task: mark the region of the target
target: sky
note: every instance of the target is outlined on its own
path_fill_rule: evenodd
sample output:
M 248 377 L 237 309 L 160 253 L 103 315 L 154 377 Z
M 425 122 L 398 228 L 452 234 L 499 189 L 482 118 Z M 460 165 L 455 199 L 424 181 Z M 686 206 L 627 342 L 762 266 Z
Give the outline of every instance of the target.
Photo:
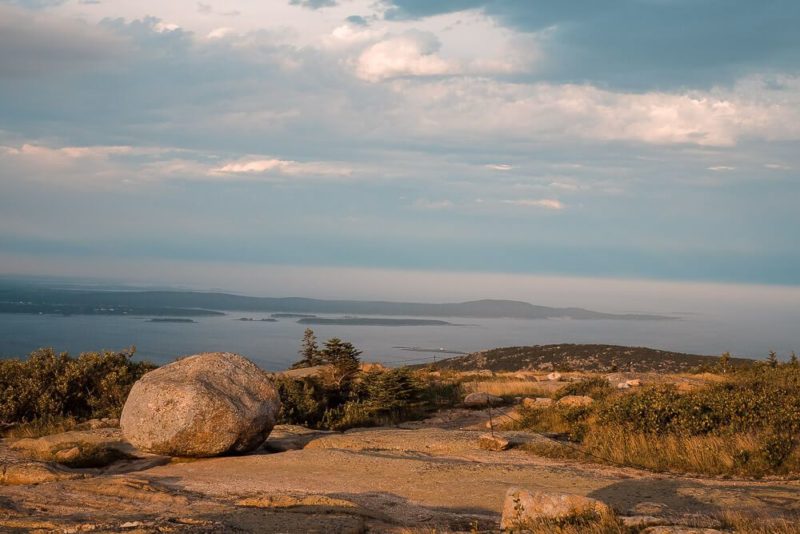
M 127 0 L 0 0 L 0 274 L 68 274 L 245 289 L 252 272 L 273 273 L 272 293 L 332 294 L 329 279 L 348 279 L 338 292 L 358 292 L 359 280 L 369 280 L 372 297 L 404 297 L 392 280 L 429 275 L 415 286 L 433 292 L 447 279 L 451 288 L 487 283 L 482 293 L 509 293 L 485 281 L 533 277 L 568 289 L 571 280 L 645 280 L 662 289 L 670 283 L 800 287 L 800 2 L 725 0 L 229 0 L 225 2 Z

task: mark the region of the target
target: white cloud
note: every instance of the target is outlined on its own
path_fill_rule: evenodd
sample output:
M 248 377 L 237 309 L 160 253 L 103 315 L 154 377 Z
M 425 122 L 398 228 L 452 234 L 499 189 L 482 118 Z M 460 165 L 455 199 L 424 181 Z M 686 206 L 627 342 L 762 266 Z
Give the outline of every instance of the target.
M 400 35 L 385 35 L 385 31 L 379 32 L 342 26 L 340 32 L 351 43 L 358 39 L 362 42 L 374 41 L 381 33 L 385 36 L 372 44 L 362 51 L 356 62 L 355 72 L 358 77 L 367 81 L 376 82 L 396 78 L 446 76 L 487 76 L 529 71 L 538 54 L 533 46 L 522 51 L 520 43 L 515 42 L 485 56 L 481 55 L 466 57 L 447 57 L 441 53 L 442 46 L 437 36 L 432 33 L 415 30 L 408 31 Z
M 791 167 L 786 165 L 774 163 L 766 163 L 768 164 L 764 164 L 764 167 L 771 170 L 791 170 Z
M 220 39 L 235 33 L 234 29 L 230 27 L 218 27 L 209 32 L 206 37 L 209 39 Z
M 335 163 L 315 162 L 302 162 L 272 158 L 264 158 L 260 159 L 243 159 L 225 164 L 210 170 L 208 174 L 212 176 L 227 175 L 270 175 L 293 176 L 331 176 L 348 177 L 352 175 L 353 171 L 351 167 Z
M 395 80 L 391 82 L 408 128 L 416 136 L 434 136 L 451 135 L 466 139 L 478 136 L 496 139 L 630 141 L 651 144 L 689 144 L 705 146 L 733 146 L 743 137 L 770 139 L 800 139 L 800 77 L 784 84 L 780 90 L 774 90 L 766 83 L 757 94 L 747 94 L 736 89 L 685 93 L 630 93 L 607 90 L 587 85 L 538 83 L 530 84 L 512 83 L 480 77 L 461 77 L 431 81 Z
M 173 23 L 167 23 L 162 21 L 158 21 L 153 27 L 153 31 L 160 33 L 164 33 L 176 31 L 181 29 L 180 25 Z
M 717 172 L 727 172 L 735 170 L 735 167 L 722 165 L 719 165 L 715 166 L 711 166 L 706 169 L 712 171 Z
M 344 48 L 352 46 L 362 45 L 380 39 L 385 36 L 387 30 L 374 29 L 348 23 L 338 26 L 331 31 L 331 33 L 325 36 L 322 41 L 325 46 L 333 48 Z
M 514 200 L 504 200 L 503 203 L 518 206 L 525 207 L 538 208 L 550 210 L 563 210 L 567 206 L 557 199 L 516 199 Z
M 358 59 L 356 72 L 359 77 L 368 81 L 375 82 L 397 77 L 442 75 L 456 71 L 457 67 L 441 58 L 436 53 L 440 47 L 440 43 L 432 33 L 413 32 L 398 36 L 394 36 L 374 44 L 365 50 Z
M 508 164 L 488 164 L 484 166 L 488 169 L 499 171 L 507 171 L 513 169 L 513 166 Z

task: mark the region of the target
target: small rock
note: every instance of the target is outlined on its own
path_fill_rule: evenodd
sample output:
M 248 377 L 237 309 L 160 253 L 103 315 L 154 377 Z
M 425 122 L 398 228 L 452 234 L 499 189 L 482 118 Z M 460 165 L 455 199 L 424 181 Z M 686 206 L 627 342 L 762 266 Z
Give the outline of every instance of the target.
M 631 386 L 625 382 L 621 382 L 616 385 L 617 389 L 629 389 Z
M 546 408 L 551 407 L 554 403 L 553 399 L 544 397 L 537 397 L 535 398 L 527 398 L 523 399 L 522 403 L 525 408 L 534 409 Z
M 503 403 L 503 398 L 483 392 L 469 393 L 464 399 L 464 405 L 469 406 L 484 406 L 489 405 L 496 406 Z
M 111 428 L 100 428 L 95 430 L 76 430 L 34 438 L 21 439 L 10 444 L 11 448 L 17 450 L 34 459 L 47 462 L 53 461 L 73 467 L 102 467 L 122 458 L 130 458 L 134 452 L 133 447 L 122 439 L 119 429 Z
M 551 381 L 557 381 L 561 380 L 562 376 L 561 373 L 557 372 L 552 372 L 547 375 L 547 379 Z
M 120 528 L 124 529 L 128 529 L 137 528 L 144 526 L 144 525 L 145 524 L 140 521 L 128 521 L 130 522 L 121 523 Z
M 594 402 L 592 398 L 587 396 L 572 395 L 568 395 L 558 400 L 558 406 L 580 407 L 589 406 Z
M 63 463 L 68 464 L 76 461 L 81 455 L 81 451 L 79 447 L 74 447 L 70 448 L 57 451 L 54 455 L 54 459 L 59 463 Z
M 41 462 L 23 462 L 21 463 L 16 463 L 0 465 L 0 484 L 7 485 L 26 485 L 43 483 L 62 480 L 84 478 L 84 474 L 72 472 Z
M 478 444 L 481 449 L 493 451 L 503 451 L 510 448 L 510 441 L 496 434 L 495 435 L 489 434 L 484 434 L 479 437 Z
M 630 387 L 639 387 L 643 384 L 642 383 L 640 379 L 630 379 L 632 380 L 627 380 L 625 383 Z
M 511 488 L 507 491 L 504 503 L 500 527 L 504 530 L 508 530 L 523 526 L 527 523 L 545 520 L 561 520 L 578 515 L 611 513 L 610 507 L 598 500 L 579 495 L 540 491 L 533 491 L 517 488 Z

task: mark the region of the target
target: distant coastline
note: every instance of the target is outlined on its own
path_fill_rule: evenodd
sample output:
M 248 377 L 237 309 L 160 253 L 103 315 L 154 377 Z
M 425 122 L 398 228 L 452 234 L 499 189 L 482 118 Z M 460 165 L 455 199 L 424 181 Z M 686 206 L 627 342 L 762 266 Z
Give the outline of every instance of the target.
M 574 307 L 555 308 L 518 301 L 491 299 L 451 303 L 392 302 L 386 301 L 328 300 L 293 297 L 282 298 L 254 297 L 221 293 L 182 291 L 135 291 L 76 289 L 64 289 L 32 284 L 0 282 L 0 313 L 56 314 L 61 315 L 139 315 L 173 317 L 187 317 L 221 315 L 225 312 L 252 313 L 270 313 L 272 318 L 318 319 L 317 314 L 350 314 L 360 316 L 373 316 L 522 319 L 628 320 L 671 320 L 675 317 L 645 314 L 619 314 L 600 312 Z M 345 322 L 341 323 L 307 323 L 312 324 L 364 324 Z M 444 321 L 439 323 L 412 323 L 447 325 Z
M 436 320 L 416 319 L 369 318 L 351 317 L 337 318 L 306 318 L 296 321 L 300 324 L 315 325 L 337 325 L 360 326 L 455 326 L 447 321 Z

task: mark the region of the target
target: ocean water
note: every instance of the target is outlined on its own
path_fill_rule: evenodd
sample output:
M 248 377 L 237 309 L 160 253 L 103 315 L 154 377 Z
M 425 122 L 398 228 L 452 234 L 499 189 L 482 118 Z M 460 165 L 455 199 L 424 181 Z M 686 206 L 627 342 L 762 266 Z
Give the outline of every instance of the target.
M 771 349 L 785 359 L 792 350 L 800 351 L 800 308 L 788 306 L 778 308 L 740 306 L 715 311 L 673 313 L 674 320 L 654 321 L 587 320 L 444 319 L 459 326 L 312 326 L 320 340 L 337 337 L 353 342 L 363 353 L 362 359 L 398 365 L 404 362 L 419 363 L 445 357 L 438 349 L 465 352 L 504 346 L 562 343 L 601 343 L 642 346 L 674 351 L 716 355 L 728 350 L 736 355 L 764 358 Z M 59 316 L 0 314 L 0 357 L 20 357 L 39 347 L 49 347 L 72 353 L 103 349 L 121 349 L 135 344 L 138 357 L 165 364 L 178 356 L 207 351 L 230 351 L 246 355 L 268 370 L 283 370 L 296 359 L 299 346 L 306 325 L 298 324 L 295 319 L 281 319 L 276 322 L 246 322 L 235 320 L 243 316 L 259 319 L 270 315 L 231 312 L 224 316 L 195 318 L 196 323 L 153 323 L 146 317 L 120 316 Z M 408 351 L 401 347 L 418 347 L 420 351 Z

